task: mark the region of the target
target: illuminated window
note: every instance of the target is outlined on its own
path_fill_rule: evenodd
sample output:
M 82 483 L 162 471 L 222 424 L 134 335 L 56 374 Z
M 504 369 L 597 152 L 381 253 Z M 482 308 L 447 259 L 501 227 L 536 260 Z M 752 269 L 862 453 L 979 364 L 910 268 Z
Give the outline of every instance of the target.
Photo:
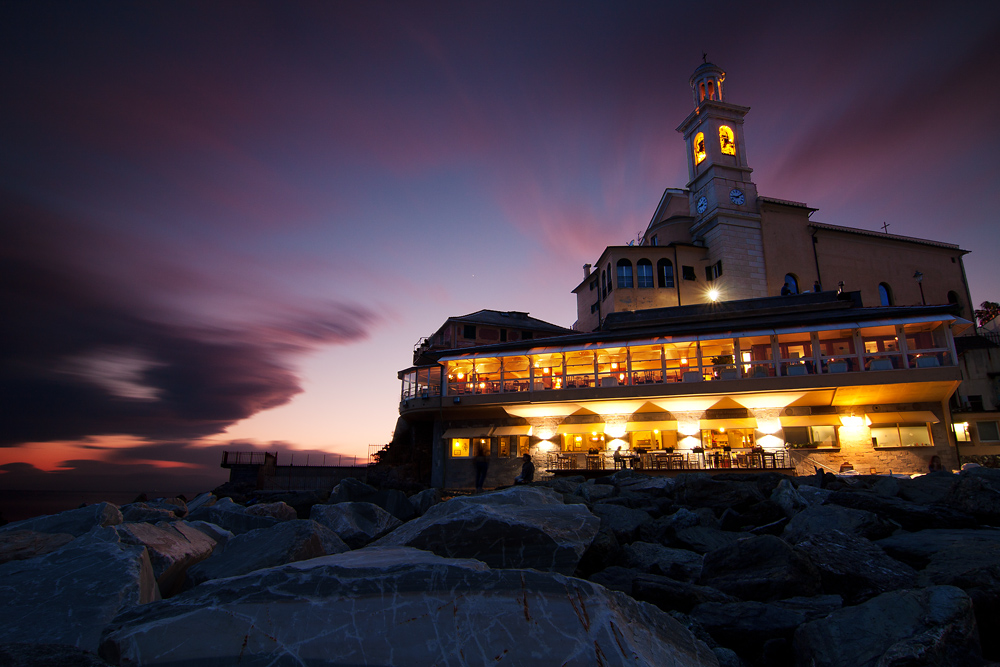
M 654 286 L 653 273 L 653 267 L 651 261 L 647 259 L 640 259 L 637 264 L 637 286 L 640 288 L 651 288 Z
M 719 129 L 720 145 L 722 154 L 735 155 L 735 143 L 733 131 L 728 126 L 722 125 Z
M 620 288 L 633 288 L 633 275 L 631 262 L 625 259 L 622 259 L 617 262 L 617 286 Z
M 468 457 L 470 454 L 470 440 L 467 438 L 452 438 L 452 446 L 451 453 L 452 457 Z
M 970 442 L 971 438 L 969 428 L 969 424 L 966 422 L 953 424 L 957 442 Z
M 660 288 L 674 288 L 674 274 L 672 262 L 668 259 L 660 259 L 657 264 L 658 283 Z
M 694 144 L 694 151 L 695 163 L 698 164 L 705 160 L 706 156 L 705 141 L 704 134 L 700 132 L 695 135 Z

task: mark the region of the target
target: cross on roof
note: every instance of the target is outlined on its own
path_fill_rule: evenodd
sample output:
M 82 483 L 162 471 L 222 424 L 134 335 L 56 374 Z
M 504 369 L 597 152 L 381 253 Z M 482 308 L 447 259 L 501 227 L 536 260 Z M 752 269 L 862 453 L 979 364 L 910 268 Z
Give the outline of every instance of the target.
M 707 65 L 707 52 L 703 52 L 703 63 L 706 63 Z
M 884 233 L 887 233 L 887 229 L 890 224 L 885 222 L 883 222 L 883 225 L 882 225 Z

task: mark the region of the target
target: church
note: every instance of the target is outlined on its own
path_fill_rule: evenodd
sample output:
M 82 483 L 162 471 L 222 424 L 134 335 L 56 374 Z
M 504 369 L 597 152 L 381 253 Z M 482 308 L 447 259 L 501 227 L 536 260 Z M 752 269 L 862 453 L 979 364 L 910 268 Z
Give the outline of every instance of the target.
M 490 457 L 486 487 L 512 484 L 524 454 L 530 454 L 539 476 L 567 474 L 600 475 L 617 468 L 640 468 L 655 475 L 771 468 L 806 475 L 818 468 L 834 471 L 923 473 L 934 456 L 947 468 L 959 467 L 948 403 L 962 381 L 955 339 L 971 329 L 972 303 L 963 268 L 964 250 L 953 244 L 819 222 L 807 204 L 762 196 L 753 182 L 744 142 L 744 120 L 750 109 L 726 101 L 725 71 L 706 61 L 690 77 L 693 109 L 678 127 L 686 148 L 689 182 L 682 188 L 666 188 L 637 244 L 605 247 L 572 290 L 577 300 L 577 320 L 569 330 L 514 312 L 482 311 L 450 320 L 415 349 L 413 367 L 398 372 L 402 387 L 396 440 L 430 453 L 431 484 L 447 489 L 473 486 L 473 457 Z

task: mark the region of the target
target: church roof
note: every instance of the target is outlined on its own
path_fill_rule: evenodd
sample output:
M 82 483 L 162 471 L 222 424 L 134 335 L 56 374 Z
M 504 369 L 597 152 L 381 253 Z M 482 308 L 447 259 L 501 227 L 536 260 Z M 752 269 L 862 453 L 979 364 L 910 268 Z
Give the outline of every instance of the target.
M 557 333 L 572 332 L 572 330 L 529 316 L 527 312 L 515 311 L 499 311 L 488 309 L 484 309 L 466 315 L 450 317 L 450 321 L 474 324 L 481 324 L 513 327 L 541 331 L 548 331 Z
M 810 222 L 808 225 L 814 228 L 844 233 L 888 239 L 949 249 L 958 251 L 964 254 L 971 252 L 961 249 L 958 245 L 925 239 L 855 228 L 815 222 Z

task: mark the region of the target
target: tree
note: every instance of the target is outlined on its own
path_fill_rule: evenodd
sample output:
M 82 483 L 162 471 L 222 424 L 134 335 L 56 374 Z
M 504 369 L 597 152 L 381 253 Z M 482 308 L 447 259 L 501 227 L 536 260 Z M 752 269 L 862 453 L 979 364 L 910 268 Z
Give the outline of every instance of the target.
M 987 301 L 984 301 L 981 305 L 980 309 L 975 310 L 974 314 L 978 321 L 979 326 L 983 327 L 997 318 L 1000 317 L 1000 303 Z

